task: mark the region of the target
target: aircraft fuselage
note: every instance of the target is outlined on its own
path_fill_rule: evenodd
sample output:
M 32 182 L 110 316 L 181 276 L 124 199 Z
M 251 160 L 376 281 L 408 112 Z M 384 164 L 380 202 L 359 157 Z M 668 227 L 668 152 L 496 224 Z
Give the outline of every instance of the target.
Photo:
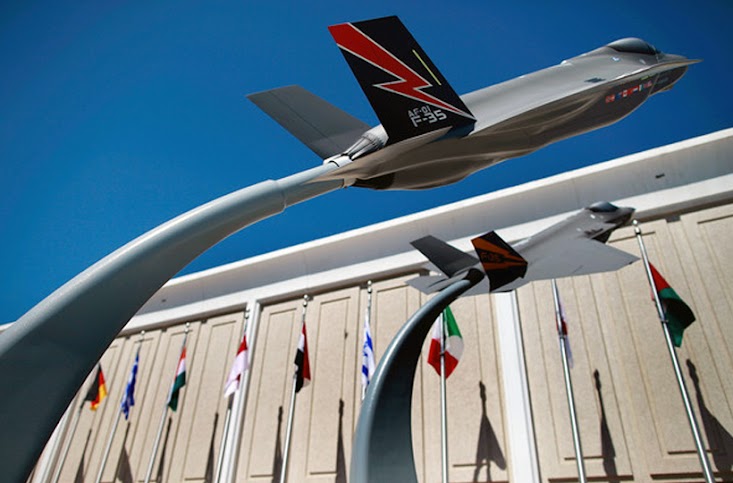
M 355 186 L 377 189 L 424 189 L 458 181 L 474 172 L 507 159 L 524 155 L 551 143 L 614 123 L 632 112 L 652 95 L 670 88 L 679 80 L 693 61 L 681 56 L 652 51 L 646 53 L 621 51 L 613 45 L 633 41 L 648 45 L 637 39 L 624 39 L 542 70 L 459 96 L 477 119 L 470 129 L 437 131 L 393 144 L 386 142 L 384 147 L 359 157 L 333 174 L 352 177 Z M 370 130 L 374 135 L 385 135 L 381 125 Z

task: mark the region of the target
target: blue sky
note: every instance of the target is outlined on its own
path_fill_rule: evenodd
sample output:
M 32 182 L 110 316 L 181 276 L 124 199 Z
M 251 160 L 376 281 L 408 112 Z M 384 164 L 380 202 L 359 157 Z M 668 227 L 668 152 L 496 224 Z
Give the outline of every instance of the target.
M 455 185 L 423 192 L 378 192 L 349 188 L 311 200 L 232 236 L 194 261 L 182 273 L 189 273 L 609 159 L 733 126 L 733 99 L 729 85 L 733 76 L 733 3 L 726 1 L 617 2 L 612 6 L 597 2 L 496 2 L 492 1 L 436 2 L 299 2 L 287 5 L 264 2 L 4 2 L 0 9 L 0 214 L 2 218 L 0 261 L 3 277 L 0 293 L 0 322 L 13 321 L 77 273 L 120 246 L 157 225 L 204 202 L 265 179 L 276 179 L 319 164 L 319 159 L 245 99 L 247 93 L 297 83 L 371 124 L 378 122 L 326 28 L 329 24 L 397 14 L 457 91 L 461 94 L 551 65 L 622 37 L 639 36 L 665 51 L 705 60 L 692 68 L 671 92 L 655 96 L 629 117 L 612 126 L 549 146 L 531 155 L 484 170 Z

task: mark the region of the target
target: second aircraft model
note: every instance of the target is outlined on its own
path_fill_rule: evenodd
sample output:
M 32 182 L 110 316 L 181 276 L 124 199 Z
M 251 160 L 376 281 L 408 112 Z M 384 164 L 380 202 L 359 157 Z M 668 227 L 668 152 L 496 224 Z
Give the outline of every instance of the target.
M 475 267 L 482 268 L 486 275 L 485 279 L 463 295 L 509 291 L 533 281 L 604 272 L 617 270 L 636 261 L 637 257 L 605 244 L 614 230 L 626 224 L 634 213 L 634 208 L 616 206 L 601 200 L 533 235 L 510 245 L 492 231 L 471 240 L 478 258 L 468 254 L 432 236 L 426 236 L 410 243 L 431 261 L 441 274 L 420 276 L 407 281 L 409 285 L 427 294 L 439 291 L 463 278 L 468 270 Z
M 338 165 L 323 179 L 343 179 L 350 185 L 375 189 L 425 189 L 456 182 L 477 171 L 507 159 L 524 155 L 553 142 L 614 123 L 632 112 L 652 95 L 668 90 L 683 76 L 690 64 L 697 62 L 678 55 L 666 54 L 639 38 L 621 39 L 548 68 L 460 96 L 454 90 L 398 18 L 393 16 L 366 21 L 333 25 L 329 29 L 382 124 L 371 127 L 301 87 L 289 86 L 250 95 L 250 99 L 328 163 Z

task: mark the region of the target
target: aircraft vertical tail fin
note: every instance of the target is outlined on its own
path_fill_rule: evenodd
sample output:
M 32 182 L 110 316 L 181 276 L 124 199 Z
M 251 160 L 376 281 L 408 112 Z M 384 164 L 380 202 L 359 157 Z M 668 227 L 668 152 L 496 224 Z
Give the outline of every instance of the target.
M 441 129 L 457 129 L 473 124 L 475 119 L 466 106 L 402 23 L 395 15 L 371 20 L 330 26 L 329 30 L 353 72 L 389 137 L 390 144 Z
M 507 243 L 493 231 L 471 240 L 483 268 L 489 280 L 491 292 L 493 292 L 502 287 L 525 275 L 527 270 L 528 262 Z

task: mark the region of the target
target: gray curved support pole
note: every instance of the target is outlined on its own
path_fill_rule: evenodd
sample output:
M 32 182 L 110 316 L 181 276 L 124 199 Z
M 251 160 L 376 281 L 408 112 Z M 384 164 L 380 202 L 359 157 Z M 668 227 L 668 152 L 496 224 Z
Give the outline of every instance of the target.
M 465 278 L 446 288 L 419 309 L 398 332 L 383 355 L 372 379 L 363 402 L 357 426 L 352 452 L 350 478 L 351 483 L 418 483 L 412 448 L 411 407 L 414 377 L 424 341 L 434 322 L 443 309 L 484 277 L 483 273 L 475 269 L 470 269 Z
M 166 282 L 196 257 L 226 237 L 255 222 L 283 211 L 286 207 L 342 187 L 342 181 L 312 181 L 337 167 L 327 164 L 278 180 L 268 180 L 232 193 L 198 207 L 150 231 L 117 250 L 72 279 L 37 305 L 0 335 L 0 464 L 4 481 L 21 482 L 26 480 L 55 426 L 87 375 L 117 334 L 146 301 Z

